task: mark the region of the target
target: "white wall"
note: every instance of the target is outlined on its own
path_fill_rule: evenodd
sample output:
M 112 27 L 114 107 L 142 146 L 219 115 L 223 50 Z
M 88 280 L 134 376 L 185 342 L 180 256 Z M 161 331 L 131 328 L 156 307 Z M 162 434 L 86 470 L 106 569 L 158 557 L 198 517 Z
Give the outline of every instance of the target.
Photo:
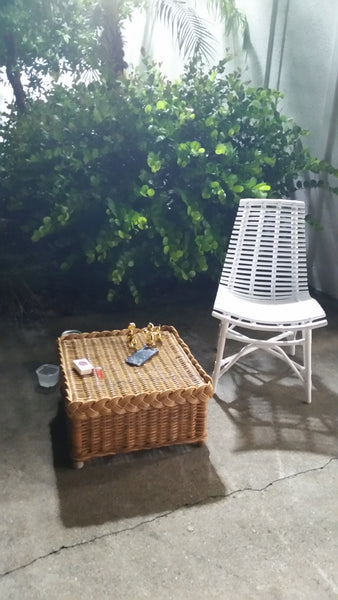
M 271 61 L 271 73 L 265 73 L 269 86 L 279 90 L 285 94 L 281 109 L 287 115 L 293 117 L 297 124 L 309 130 L 312 134 L 303 141 L 319 159 L 326 159 L 338 168 L 338 2 L 331 0 L 277 0 L 242 0 L 237 3 L 242 6 L 248 17 L 253 44 L 263 69 Z M 309 227 L 308 232 L 309 247 L 308 252 L 309 275 L 310 281 L 314 288 L 338 299 L 338 197 L 324 190 L 308 193 L 300 192 L 296 196 L 308 201 L 308 211 L 321 222 L 322 229 L 318 231 Z M 273 43 L 268 56 L 268 41 L 272 23 L 267 29 L 267 15 L 272 16 L 274 7 L 276 17 Z M 338 182 L 331 180 L 336 187 Z

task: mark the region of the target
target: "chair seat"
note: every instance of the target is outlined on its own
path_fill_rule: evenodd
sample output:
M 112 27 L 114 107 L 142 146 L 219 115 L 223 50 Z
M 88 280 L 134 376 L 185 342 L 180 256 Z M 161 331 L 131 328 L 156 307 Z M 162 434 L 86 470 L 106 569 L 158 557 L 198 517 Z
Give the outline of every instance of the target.
M 325 313 L 318 302 L 309 296 L 306 299 L 294 301 L 287 300 L 283 301 L 278 301 L 274 300 L 266 301 L 246 298 L 234 293 L 224 286 L 220 285 L 217 294 L 212 315 L 217 318 L 222 319 L 224 318 L 233 321 L 240 321 L 242 325 L 249 328 L 258 329 L 261 327 L 265 330 L 278 330 L 303 328 L 307 326 L 311 326 L 311 328 L 320 327 L 326 324 L 326 317 Z

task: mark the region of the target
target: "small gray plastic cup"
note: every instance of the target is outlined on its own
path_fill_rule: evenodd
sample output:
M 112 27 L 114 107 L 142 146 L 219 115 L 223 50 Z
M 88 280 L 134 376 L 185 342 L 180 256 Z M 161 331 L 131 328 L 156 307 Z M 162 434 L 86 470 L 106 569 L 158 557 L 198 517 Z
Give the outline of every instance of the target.
M 58 382 L 59 378 L 59 366 L 51 364 L 43 364 L 36 370 L 36 374 L 37 374 L 40 386 L 47 388 L 55 386 Z

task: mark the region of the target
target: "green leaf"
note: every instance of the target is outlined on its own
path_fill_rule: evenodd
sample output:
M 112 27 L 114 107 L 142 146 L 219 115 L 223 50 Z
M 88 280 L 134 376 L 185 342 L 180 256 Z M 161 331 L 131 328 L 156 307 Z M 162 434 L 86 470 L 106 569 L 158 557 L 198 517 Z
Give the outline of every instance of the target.
M 274 167 L 276 163 L 276 159 L 275 157 L 263 156 L 263 159 L 265 163 L 273 167 Z
M 254 189 L 261 191 L 269 191 L 271 190 L 271 186 L 265 183 L 260 183 L 256 185 Z
M 219 155 L 228 153 L 227 152 L 227 148 L 226 144 L 222 143 L 218 143 L 215 150 L 215 154 Z
M 158 101 L 156 105 L 156 109 L 162 111 L 160 110 L 165 110 L 167 106 L 167 102 L 163 100 L 159 100 L 161 101 Z
M 137 221 L 137 225 L 141 230 L 146 228 L 148 223 L 147 218 L 143 216 L 139 216 L 139 217 Z
M 201 220 L 202 216 L 202 214 L 198 211 L 193 211 L 192 210 L 191 215 L 193 222 L 199 222 Z
M 152 152 L 151 151 L 148 155 L 147 159 L 147 163 L 153 173 L 155 173 L 161 169 L 162 163 L 161 165 L 161 160 L 159 159 L 159 155 Z
M 144 184 L 146 185 L 143 185 L 140 189 L 140 193 L 143 197 L 147 197 L 148 195 L 148 185 Z

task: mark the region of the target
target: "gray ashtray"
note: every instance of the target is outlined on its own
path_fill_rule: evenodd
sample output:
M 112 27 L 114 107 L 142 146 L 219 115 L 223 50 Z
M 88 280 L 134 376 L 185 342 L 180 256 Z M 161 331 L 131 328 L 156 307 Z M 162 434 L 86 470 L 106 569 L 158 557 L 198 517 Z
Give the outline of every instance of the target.
M 81 334 L 81 331 L 76 329 L 71 329 L 73 330 L 68 330 L 64 331 L 61 333 L 61 337 L 72 334 Z

